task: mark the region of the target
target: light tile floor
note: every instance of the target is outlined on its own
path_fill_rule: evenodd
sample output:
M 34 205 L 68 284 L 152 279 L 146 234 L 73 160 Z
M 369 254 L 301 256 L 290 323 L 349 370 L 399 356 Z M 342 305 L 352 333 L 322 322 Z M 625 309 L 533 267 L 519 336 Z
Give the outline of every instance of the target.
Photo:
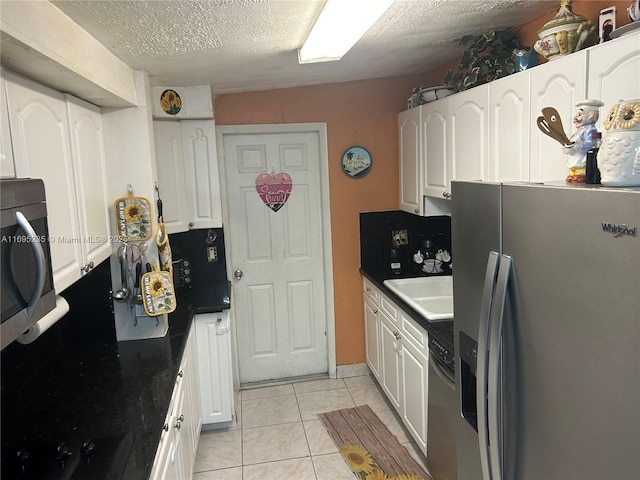
M 236 409 L 238 417 L 237 425 L 227 429 L 201 433 L 194 469 L 194 480 L 352 480 L 356 477 L 349 469 L 317 416 L 319 413 L 368 404 L 389 429 L 407 449 L 412 456 L 424 467 L 424 459 L 376 382 L 371 376 L 337 379 L 322 379 L 240 391 Z

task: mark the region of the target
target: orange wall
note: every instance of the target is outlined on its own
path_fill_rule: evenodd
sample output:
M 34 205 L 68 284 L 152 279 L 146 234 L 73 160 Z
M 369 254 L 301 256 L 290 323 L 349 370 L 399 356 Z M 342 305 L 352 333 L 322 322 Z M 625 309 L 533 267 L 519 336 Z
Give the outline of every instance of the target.
M 406 109 L 406 103 L 413 87 L 440 85 L 447 69 L 457 66 L 456 61 L 421 75 L 402 76 L 379 79 L 257 92 L 219 95 L 214 98 L 216 124 L 224 125 L 283 123 L 326 122 L 328 139 L 330 196 L 334 281 L 334 299 L 337 365 L 365 362 L 362 294 L 359 267 L 359 213 L 366 211 L 393 210 L 398 208 L 399 185 L 397 114 Z M 370 173 L 362 179 L 355 180 L 345 176 L 340 167 L 340 160 L 344 151 L 352 145 L 362 145 L 372 153 L 373 163 Z M 627 23 L 626 9 L 631 0 L 617 1 L 576 0 L 573 11 L 596 21 L 600 10 L 612 5 L 617 5 L 619 26 Z M 530 45 L 537 37 L 535 31 L 555 15 L 555 5 L 550 14 L 518 29 L 518 36 L 523 44 Z

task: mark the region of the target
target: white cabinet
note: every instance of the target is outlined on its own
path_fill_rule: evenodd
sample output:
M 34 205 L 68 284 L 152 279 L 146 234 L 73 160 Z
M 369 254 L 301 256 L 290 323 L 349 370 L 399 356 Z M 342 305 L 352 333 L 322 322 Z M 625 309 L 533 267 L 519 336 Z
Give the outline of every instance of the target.
M 409 213 L 418 214 L 422 214 L 422 198 L 423 194 L 422 167 L 423 163 L 422 156 L 422 142 L 420 136 L 420 108 L 415 108 L 400 113 L 398 122 L 400 145 L 399 157 L 400 169 L 400 209 Z
M 158 183 L 163 201 L 163 216 L 169 233 L 183 232 L 191 229 L 222 227 L 222 217 L 219 174 L 217 164 L 215 125 L 213 120 L 209 120 L 154 121 L 154 130 Z
M 381 385 L 389 400 L 398 411 L 400 411 L 401 403 L 402 378 L 401 365 L 401 337 L 397 325 L 385 314 L 380 312 L 380 331 L 379 331 L 381 351 Z
M 377 379 L 381 379 L 380 364 L 380 347 L 379 340 L 380 324 L 378 307 L 369 298 L 365 297 L 364 304 L 364 316 L 366 337 L 365 338 L 366 362 L 373 374 Z
M 490 150 L 489 159 L 490 181 L 529 181 L 529 159 L 531 119 L 529 99 L 530 83 L 530 75 L 511 75 L 489 83 Z
M 640 99 L 640 32 L 624 35 L 612 41 L 593 47 L 589 52 L 588 98 L 601 100 L 604 104 L 600 112 L 599 129 L 604 132 L 603 121 L 611 107 L 620 100 Z M 611 51 L 611 44 L 615 45 L 615 56 Z
M 438 198 L 446 198 L 449 190 L 450 173 L 449 136 L 449 102 L 443 99 L 418 107 L 422 110 L 421 123 L 421 129 L 424 140 L 425 184 L 425 195 Z
M 566 155 L 562 154 L 560 144 L 540 131 L 536 123 L 536 118 L 541 115 L 542 107 L 553 107 L 559 112 L 564 130 L 569 138 L 575 129 L 572 120 L 575 110 L 575 103 L 586 98 L 587 50 L 582 50 L 555 61 L 549 62 L 526 71 L 530 76 L 530 106 L 531 112 L 530 133 L 531 137 L 530 154 L 530 168 L 529 179 L 534 182 L 555 181 L 564 180 L 569 172 L 566 166 Z
M 193 398 L 194 388 L 197 389 L 197 364 L 194 328 L 193 325 L 189 333 L 183 356 L 176 379 L 173 393 L 156 454 L 150 477 L 151 480 L 165 480 L 188 479 L 192 478 L 198 439 L 200 433 L 201 419 L 199 415 L 198 400 Z
M 75 183 L 77 195 L 77 208 L 79 220 L 79 225 L 82 237 L 81 246 L 83 274 L 110 256 L 112 249 L 109 239 L 110 231 L 110 221 L 109 217 L 110 203 L 108 198 L 107 179 L 101 111 L 98 107 L 66 94 L 66 99 L 70 131 Z
M 199 314 L 194 317 L 196 331 L 199 372 L 200 401 L 204 426 L 232 421 L 234 412 L 230 319 L 229 310 L 222 312 Z
M 424 141 L 425 181 L 424 194 L 431 197 L 449 199 L 452 180 L 487 180 L 489 176 L 488 121 L 488 85 L 483 85 L 419 107 L 422 111 L 421 126 Z
M 8 107 L 16 171 L 18 177 L 42 178 L 46 188 L 49 232 L 52 238 L 50 243 L 55 291 L 61 292 L 110 255 L 108 206 L 101 116 L 99 109 L 82 101 L 60 93 L 19 76 L 5 71 Z
M 0 177 L 5 178 L 11 178 L 15 177 L 15 169 L 8 114 L 7 107 L 6 92 L 4 80 L 4 71 L 0 65 L 0 153 Z
M 415 321 L 364 278 L 365 330 L 367 345 L 367 362 L 390 402 L 397 411 L 421 451 L 426 454 L 428 390 L 428 334 Z
M 489 110 L 488 106 L 489 100 L 488 84 L 485 84 L 449 97 L 449 116 L 451 145 L 450 178 L 446 191 L 450 193 L 450 180 L 477 180 L 487 181 L 489 177 Z

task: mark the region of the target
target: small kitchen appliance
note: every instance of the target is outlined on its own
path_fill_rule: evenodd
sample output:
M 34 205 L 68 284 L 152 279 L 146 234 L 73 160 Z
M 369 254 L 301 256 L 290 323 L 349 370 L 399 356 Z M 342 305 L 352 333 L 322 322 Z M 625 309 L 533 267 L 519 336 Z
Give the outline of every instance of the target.
M 618 189 L 587 185 L 497 184 L 474 182 L 452 182 L 452 247 L 456 254 L 454 281 L 454 320 L 455 360 L 458 406 L 456 447 L 458 477 L 489 480 L 518 479 L 636 479 L 640 470 L 640 431 L 638 363 L 640 348 L 640 189 Z
M 1 350 L 56 307 L 56 296 L 54 290 L 44 183 L 38 179 L 13 179 L 2 181 L 1 186 L 1 269 L 1 332 L 0 338 Z

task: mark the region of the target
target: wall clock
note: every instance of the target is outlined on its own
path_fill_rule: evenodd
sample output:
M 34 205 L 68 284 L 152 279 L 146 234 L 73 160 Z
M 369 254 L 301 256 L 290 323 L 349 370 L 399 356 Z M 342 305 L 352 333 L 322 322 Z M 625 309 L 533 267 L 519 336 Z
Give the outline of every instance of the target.
M 344 153 L 341 160 L 341 166 L 344 173 L 352 178 L 360 178 L 366 175 L 371 170 L 372 164 L 372 158 L 368 150 L 360 146 L 350 146 Z

